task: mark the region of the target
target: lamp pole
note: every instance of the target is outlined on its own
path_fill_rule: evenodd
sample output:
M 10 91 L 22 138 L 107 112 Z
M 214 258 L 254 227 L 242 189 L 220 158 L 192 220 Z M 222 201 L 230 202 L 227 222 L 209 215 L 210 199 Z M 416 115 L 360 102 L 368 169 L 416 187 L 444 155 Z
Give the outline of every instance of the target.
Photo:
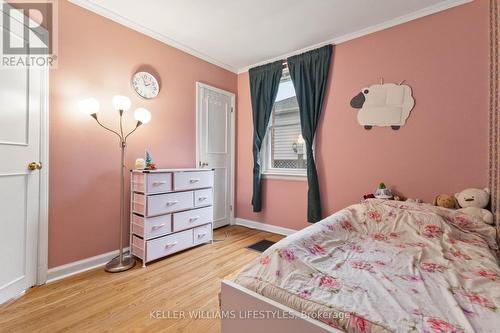
M 94 99 L 88 99 L 80 102 L 80 108 L 94 118 L 98 125 L 110 132 L 116 135 L 119 139 L 119 143 L 121 151 L 120 166 L 120 212 L 119 255 L 106 264 L 105 270 L 112 273 L 125 271 L 135 266 L 135 259 L 129 254 L 124 256 L 123 245 L 123 237 L 125 217 L 125 153 L 128 137 L 138 129 L 141 125 L 149 122 L 151 118 L 151 114 L 145 109 L 139 108 L 135 111 L 134 116 L 137 121 L 135 127 L 126 136 L 123 131 L 123 112 L 130 107 L 130 99 L 123 96 L 114 96 L 113 103 L 115 107 L 119 112 L 120 120 L 119 124 L 120 128 L 119 132 L 112 129 L 102 124 L 99 120 L 97 114 L 99 107 L 98 102 Z
M 121 156 L 120 169 L 120 212 L 119 255 L 106 264 L 105 269 L 108 272 L 121 272 L 129 269 L 135 266 L 135 259 L 130 255 L 124 257 L 123 246 L 123 228 L 125 217 L 124 208 L 125 210 L 125 189 L 124 185 L 125 181 L 125 152 L 127 139 L 129 135 L 136 131 L 138 127 L 142 125 L 141 121 L 137 121 L 136 126 L 131 132 L 124 136 L 123 131 L 123 110 L 119 110 L 120 118 L 120 133 L 117 132 L 103 125 L 98 119 L 96 113 L 92 114 L 91 115 L 102 128 L 117 135 L 120 141 Z

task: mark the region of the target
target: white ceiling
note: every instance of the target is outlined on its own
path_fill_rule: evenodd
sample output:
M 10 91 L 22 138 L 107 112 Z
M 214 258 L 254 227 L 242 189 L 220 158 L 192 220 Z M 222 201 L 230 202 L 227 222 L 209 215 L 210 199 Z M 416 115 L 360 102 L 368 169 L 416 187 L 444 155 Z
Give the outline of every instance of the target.
M 328 43 L 338 43 L 446 9 L 467 2 L 471 0 L 290 0 L 119 0 L 71 0 L 72 2 L 210 62 L 234 72 L 242 72 L 255 65 Z

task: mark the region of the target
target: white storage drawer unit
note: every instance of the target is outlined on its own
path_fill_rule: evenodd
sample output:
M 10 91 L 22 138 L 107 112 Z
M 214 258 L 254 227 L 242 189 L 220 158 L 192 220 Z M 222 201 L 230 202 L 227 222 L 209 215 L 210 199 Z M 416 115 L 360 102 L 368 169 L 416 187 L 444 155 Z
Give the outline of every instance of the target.
M 178 192 L 163 194 L 153 195 L 147 196 L 146 203 L 147 207 L 146 216 L 153 216 L 178 211 L 194 208 L 194 195 L 193 191 L 188 191 L 184 192 Z
M 173 231 L 178 231 L 195 227 L 200 225 L 209 223 L 213 222 L 213 206 L 208 207 L 186 211 L 173 214 Z
M 207 224 L 200 226 L 193 229 L 193 241 L 194 245 L 197 245 L 205 242 L 212 239 L 212 229 L 210 224 Z
M 156 217 L 146 218 L 136 214 L 132 214 L 131 232 L 141 237 L 146 239 L 150 239 L 161 236 L 165 235 L 172 232 L 171 214 L 162 215 Z
M 148 261 L 157 259 L 164 256 L 186 249 L 193 246 L 193 235 L 192 230 L 188 230 L 181 232 L 177 233 L 158 238 L 147 242 L 146 244 Z
M 174 188 L 176 191 L 181 190 L 195 189 L 202 188 L 212 188 L 214 183 L 213 172 L 199 171 L 194 172 L 188 172 L 174 173 Z
M 132 174 L 132 186 L 134 190 L 143 193 L 150 194 L 159 193 L 163 193 L 172 191 L 172 173 L 155 173 L 149 174 L 141 173 L 137 172 Z
M 130 223 L 131 237 L 130 241 L 132 254 L 143 261 L 143 268 L 146 263 L 188 248 L 212 241 L 213 217 L 213 194 L 214 174 L 213 170 L 197 169 L 160 169 L 156 170 L 133 170 L 131 178 L 131 214 Z
M 177 192 L 153 195 L 146 195 L 138 193 L 133 193 L 133 208 L 135 213 L 145 216 L 155 216 L 178 211 L 194 208 L 194 191 L 185 191 L 183 192 Z
M 209 189 L 197 190 L 194 191 L 194 203 L 195 207 L 200 207 L 209 206 L 213 205 L 213 190 L 214 189 L 210 188 Z

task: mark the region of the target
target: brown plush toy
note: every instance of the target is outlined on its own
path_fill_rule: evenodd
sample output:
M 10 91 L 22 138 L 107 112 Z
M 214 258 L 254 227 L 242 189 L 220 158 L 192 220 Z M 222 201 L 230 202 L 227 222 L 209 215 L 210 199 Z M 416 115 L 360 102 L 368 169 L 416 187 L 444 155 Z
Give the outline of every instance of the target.
M 434 205 L 441 207 L 450 209 L 454 209 L 457 208 L 457 202 L 454 196 L 446 194 L 440 194 L 435 197 L 434 201 Z

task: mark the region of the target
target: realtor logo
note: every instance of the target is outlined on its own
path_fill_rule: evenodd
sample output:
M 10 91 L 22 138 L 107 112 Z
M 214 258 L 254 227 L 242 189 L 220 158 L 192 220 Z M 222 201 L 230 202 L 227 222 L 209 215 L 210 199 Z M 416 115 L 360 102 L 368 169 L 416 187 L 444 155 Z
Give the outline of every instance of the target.
M 57 2 L 54 0 L 48 0 L 40 1 L 34 0 L 28 1 L 18 0 L 6 2 L 0 0 L 0 9 L 2 20 L 0 24 L 2 29 L 1 56 L 2 54 L 1 67 L 47 66 L 54 67 L 56 58 L 57 17 Z

